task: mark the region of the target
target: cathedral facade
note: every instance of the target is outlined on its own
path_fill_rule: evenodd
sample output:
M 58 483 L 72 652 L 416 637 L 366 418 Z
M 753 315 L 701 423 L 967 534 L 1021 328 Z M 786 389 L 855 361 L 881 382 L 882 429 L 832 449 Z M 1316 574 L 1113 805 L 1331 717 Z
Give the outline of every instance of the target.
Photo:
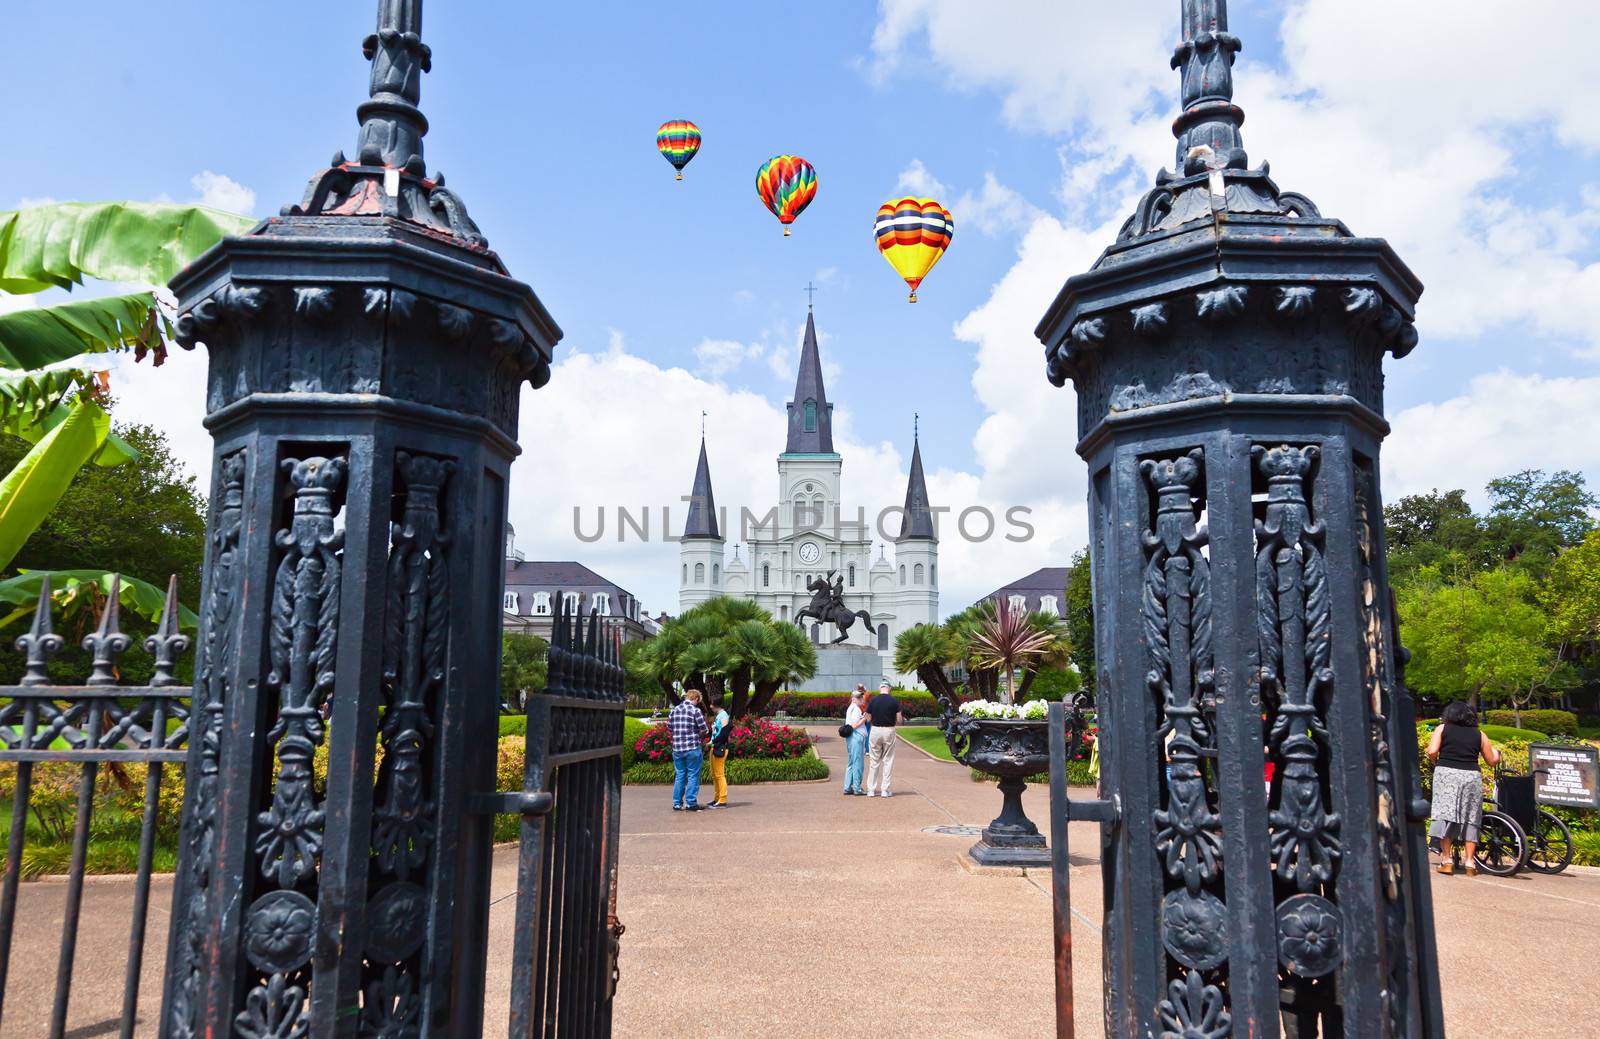
M 894 540 L 892 560 L 883 546 L 873 558 L 873 516 L 859 508 L 843 508 L 842 457 L 834 448 L 831 426 L 832 406 L 826 399 L 814 319 L 808 312 L 794 398 L 788 404 L 787 440 L 777 459 L 777 504 L 748 529 L 745 548 L 735 543 L 731 560 L 726 556 L 726 519 L 717 513 L 703 438 L 680 553 L 680 611 L 723 594 L 755 601 L 780 621 L 800 624 L 819 646 L 831 643 L 841 635 L 835 624 L 802 615 L 825 582 L 837 589 L 844 609 L 856 618 L 845 633 L 849 644 L 877 649 L 886 679 L 915 686 L 916 675 L 900 675 L 893 666 L 894 640 L 900 632 L 916 624 L 938 622 L 938 545 L 928 501 L 919 444 L 915 438 L 899 536 Z

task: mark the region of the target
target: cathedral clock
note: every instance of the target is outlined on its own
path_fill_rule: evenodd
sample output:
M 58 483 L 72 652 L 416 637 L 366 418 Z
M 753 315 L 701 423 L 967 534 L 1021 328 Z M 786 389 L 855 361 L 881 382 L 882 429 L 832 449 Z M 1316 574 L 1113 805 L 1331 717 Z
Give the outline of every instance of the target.
M 807 541 L 800 544 L 797 551 L 799 560 L 808 565 L 816 563 L 820 559 L 821 551 L 820 547 L 816 542 Z

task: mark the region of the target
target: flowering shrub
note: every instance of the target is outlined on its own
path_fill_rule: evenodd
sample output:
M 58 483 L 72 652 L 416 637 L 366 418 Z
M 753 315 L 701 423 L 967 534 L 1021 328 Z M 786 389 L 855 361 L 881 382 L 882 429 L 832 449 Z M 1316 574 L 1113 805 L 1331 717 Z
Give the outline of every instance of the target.
M 732 723 L 729 738 L 729 755 L 731 759 L 781 759 L 796 758 L 805 754 L 811 745 L 810 737 L 802 731 L 754 717 L 749 717 Z M 634 745 L 637 760 L 651 762 L 670 762 L 672 758 L 672 743 L 669 729 L 665 724 L 652 727 L 637 739 Z
M 985 700 L 972 700 L 961 704 L 959 709 L 961 713 L 970 717 L 985 719 L 1003 719 L 1042 720 L 1047 717 L 1049 706 L 1048 701 L 1032 700 L 1022 705 L 1008 704 Z

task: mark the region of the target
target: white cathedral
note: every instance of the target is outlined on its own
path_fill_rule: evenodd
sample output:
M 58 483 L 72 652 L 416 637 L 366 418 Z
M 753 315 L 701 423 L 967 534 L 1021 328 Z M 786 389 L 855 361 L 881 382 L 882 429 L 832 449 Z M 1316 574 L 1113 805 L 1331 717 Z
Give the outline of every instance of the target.
M 834 450 L 831 426 L 832 406 L 826 399 L 813 316 L 808 313 L 794 398 L 789 404 L 786 448 L 777 456 L 778 506 L 749 532 L 747 559 L 735 544 L 733 561 L 725 559 L 726 542 L 715 504 L 703 436 L 681 547 L 680 612 L 721 594 L 753 600 L 782 622 L 791 622 L 812 601 L 807 582 L 837 576 L 848 609 L 871 616 L 870 629 L 857 620 L 849 629 L 848 643 L 877 649 L 885 677 L 909 686 L 917 684 L 915 675 L 900 675 L 893 666 L 894 640 L 900 632 L 916 624 L 938 622 L 938 549 L 917 438 L 914 444 L 900 532 L 894 543 L 895 559 L 872 558 L 871 515 L 841 509 L 842 456 Z M 833 623 L 805 625 L 813 643 L 826 644 L 839 635 Z

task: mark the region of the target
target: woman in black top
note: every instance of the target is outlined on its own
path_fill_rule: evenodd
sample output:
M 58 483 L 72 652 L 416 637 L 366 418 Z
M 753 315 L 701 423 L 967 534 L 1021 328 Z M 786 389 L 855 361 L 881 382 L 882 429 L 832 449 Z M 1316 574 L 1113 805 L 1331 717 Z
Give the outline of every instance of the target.
M 1426 754 L 1434 762 L 1431 836 L 1440 840 L 1442 857 L 1438 872 L 1448 875 L 1453 873 L 1453 846 L 1458 841 L 1462 842 L 1467 875 L 1476 875 L 1475 854 L 1482 814 L 1483 786 L 1478 764 L 1479 757 L 1492 766 L 1500 761 L 1500 753 L 1478 727 L 1476 712 L 1465 702 L 1454 702 L 1445 707 L 1441 724 L 1433 731 Z

